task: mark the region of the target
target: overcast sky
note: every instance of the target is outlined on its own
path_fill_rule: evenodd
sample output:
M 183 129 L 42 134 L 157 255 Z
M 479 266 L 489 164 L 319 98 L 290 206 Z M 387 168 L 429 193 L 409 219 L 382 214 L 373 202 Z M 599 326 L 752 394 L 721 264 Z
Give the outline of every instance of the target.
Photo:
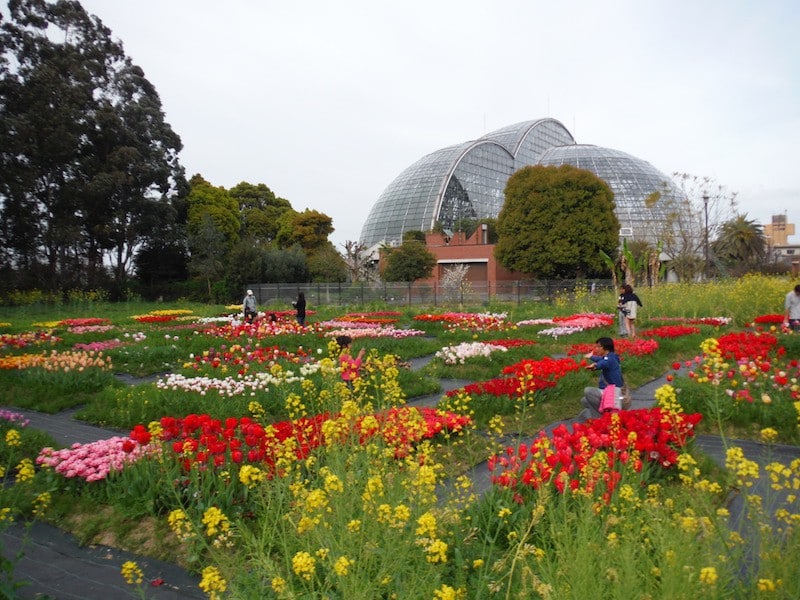
M 229 188 L 240 182 L 264 183 L 298 210 L 315 209 L 332 217 L 335 230 L 331 238 L 339 250 L 346 240 L 357 240 L 368 212 L 382 191 L 400 172 L 421 157 L 440 148 L 476 138 L 506 125 L 550 116 L 562 122 L 579 142 L 615 148 L 643 159 L 668 175 L 678 172 L 710 177 L 738 195 L 740 212 L 763 224 L 782 213 L 800 229 L 800 2 L 793 0 L 736 1 L 532 0 L 280 1 L 262 0 L 81 0 L 87 11 L 100 17 L 158 90 L 168 121 L 185 144 L 180 157 L 189 177 L 197 172 L 213 184 Z

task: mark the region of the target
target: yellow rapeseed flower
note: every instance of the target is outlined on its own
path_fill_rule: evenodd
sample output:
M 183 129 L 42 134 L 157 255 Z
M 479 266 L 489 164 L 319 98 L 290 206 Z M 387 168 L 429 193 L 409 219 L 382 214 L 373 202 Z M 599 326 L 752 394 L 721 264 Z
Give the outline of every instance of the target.
M 305 580 L 310 581 L 315 571 L 316 559 L 309 553 L 305 551 L 298 551 L 292 558 L 292 566 L 294 573 Z
M 703 567 L 700 572 L 699 580 L 706 585 L 713 586 L 717 583 L 718 575 L 715 567 Z
M 267 474 L 256 466 L 247 464 L 241 466 L 239 473 L 239 481 L 249 489 L 253 489 L 260 483 L 266 480 Z
M 126 561 L 121 568 L 121 573 L 127 584 L 141 584 L 143 580 L 143 573 L 136 562 L 130 561 Z
M 779 435 L 778 431 L 770 427 L 768 427 L 761 430 L 760 433 L 762 441 L 766 443 L 772 443 L 776 441 Z
M 425 549 L 427 555 L 426 560 L 430 563 L 443 563 L 447 562 L 447 553 L 448 547 L 447 543 L 439 539 L 434 539 Z
M 28 458 L 23 458 L 17 466 L 17 471 L 16 482 L 21 483 L 31 481 L 35 475 L 35 468 L 32 459 Z
M 21 439 L 21 435 L 19 431 L 15 429 L 10 429 L 6 432 L 5 439 L 5 443 L 10 447 L 19 447 L 22 443 Z
M 185 540 L 193 536 L 193 530 L 192 525 L 183 509 L 173 509 L 168 516 L 168 523 L 170 527 L 179 539 Z
M 208 566 L 203 569 L 202 576 L 199 586 L 209 597 L 209 600 L 219 600 L 220 596 L 219 593 L 227 591 L 227 582 L 222 576 L 218 568 L 213 566 Z
M 350 567 L 354 564 L 354 561 L 350 559 L 346 556 L 341 556 L 335 561 L 334 566 L 334 571 L 337 575 L 341 576 L 345 576 L 349 574 Z
M 214 537 L 221 533 L 227 532 L 230 528 L 230 523 L 227 517 L 218 507 L 212 506 L 205 511 L 201 521 L 206 527 L 206 533 L 208 537 Z
M 458 600 L 466 598 L 466 590 L 461 588 L 457 589 L 443 583 L 440 588 L 434 591 L 433 600 Z

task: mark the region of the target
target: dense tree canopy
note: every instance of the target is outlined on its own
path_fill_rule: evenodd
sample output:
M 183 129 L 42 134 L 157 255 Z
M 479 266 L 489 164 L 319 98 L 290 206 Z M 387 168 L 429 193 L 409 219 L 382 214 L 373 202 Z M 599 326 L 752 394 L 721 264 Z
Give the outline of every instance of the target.
M 498 242 L 495 249 L 495 254 L 499 262 L 509 269 L 542 278 L 588 276 L 603 273 L 606 269 L 601 251 L 610 256 L 616 256 L 619 239 L 619 223 L 614 211 L 613 193 L 608 185 L 591 172 L 568 165 L 558 167 L 546 166 L 532 166 L 523 168 L 512 175 L 505 189 L 505 202 L 497 220 Z
M 315 210 L 306 209 L 300 213 L 293 210 L 287 211 L 282 215 L 276 241 L 282 247 L 286 248 L 298 244 L 310 255 L 328 242 L 328 237 L 334 230 L 331 217 Z
M 277 236 L 281 217 L 286 213 L 293 210 L 288 200 L 277 197 L 267 185 L 260 183 L 255 185 L 245 182 L 241 182 L 229 190 L 229 194 L 238 202 L 240 214 L 241 228 L 240 234 L 243 239 L 248 238 L 257 243 L 271 243 Z
M 436 257 L 426 248 L 425 244 L 415 240 L 404 241 L 398 248 L 386 249 L 386 265 L 383 271 L 383 278 L 390 282 L 411 282 L 430 276 L 436 264 Z
M 4 251 L 0 255 L 7 285 L 39 287 L 52 290 L 103 285 L 106 276 L 105 263 L 113 264 L 113 277 L 118 289 L 124 286 L 134 253 L 147 242 L 157 222 L 167 231 L 180 213 L 171 203 L 183 188 L 183 173 L 177 158 L 182 143 L 164 119 L 158 95 L 141 70 L 125 56 L 122 45 L 111 38 L 111 32 L 74 1 L 9 0 L 9 19 L 0 25 L 0 240 Z

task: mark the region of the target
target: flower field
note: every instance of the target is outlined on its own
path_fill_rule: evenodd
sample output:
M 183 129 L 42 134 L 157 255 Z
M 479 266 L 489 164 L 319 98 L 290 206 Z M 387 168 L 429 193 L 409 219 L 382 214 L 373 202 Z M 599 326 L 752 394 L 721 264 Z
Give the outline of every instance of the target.
M 578 415 L 583 388 L 597 383 L 583 356 L 600 336 L 616 337 L 613 294 L 580 297 L 570 304 L 495 307 L 490 311 L 337 311 L 337 307 L 315 307 L 307 326 L 299 326 L 287 312 L 248 325 L 224 307 L 100 307 L 25 314 L 6 309 L 0 317 L 0 465 L 6 484 L 0 492 L 0 525 L 40 518 L 71 530 L 88 543 L 99 529 L 123 548 L 181 564 L 198 575 L 200 588 L 209 598 L 395 598 L 399 599 L 548 598 L 798 598 L 800 585 L 795 566 L 800 556 L 800 461 L 755 463 L 736 446 L 737 438 L 759 443 L 764 450 L 800 446 L 800 335 L 782 329 L 773 319 L 792 283 L 783 278 L 702 285 L 669 308 L 672 289 L 637 290 L 643 301 L 637 338 L 616 340 L 627 384 L 634 388 L 664 376 L 652 405 L 542 431 L 547 425 Z M 19 409 L 57 412 L 74 406 L 83 420 L 130 433 L 64 449 L 29 427 Z M 341 380 L 335 337 L 345 332 L 366 352 L 360 376 L 351 388 Z M 140 598 L 161 581 L 130 561 L 119 575 Z M 714 464 L 696 445 L 697 434 L 721 435 L 728 456 L 724 464 Z M 124 525 L 146 520 L 159 544 L 144 544 Z M 743 516 L 731 517 L 731 494 L 744 495 Z M 13 559 L 4 559 L 5 586 L 14 586 Z M 475 467 L 489 470 L 485 484 L 472 477 Z M 730 311 L 704 312 L 708 306 L 731 306 Z M 439 385 L 446 380 L 459 382 L 446 393 Z M 749 313 L 746 297 L 759 288 Z

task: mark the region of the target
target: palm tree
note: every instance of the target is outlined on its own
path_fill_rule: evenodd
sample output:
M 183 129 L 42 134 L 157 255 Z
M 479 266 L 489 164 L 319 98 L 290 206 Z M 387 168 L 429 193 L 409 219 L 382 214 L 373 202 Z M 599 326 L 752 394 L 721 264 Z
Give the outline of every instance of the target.
M 732 220 L 726 222 L 721 225 L 718 238 L 712 243 L 712 249 L 715 257 L 720 264 L 730 269 L 733 273 L 740 274 L 754 269 L 765 262 L 767 251 L 767 242 L 761 225 L 752 220 L 747 220 L 746 215 L 738 215 Z

